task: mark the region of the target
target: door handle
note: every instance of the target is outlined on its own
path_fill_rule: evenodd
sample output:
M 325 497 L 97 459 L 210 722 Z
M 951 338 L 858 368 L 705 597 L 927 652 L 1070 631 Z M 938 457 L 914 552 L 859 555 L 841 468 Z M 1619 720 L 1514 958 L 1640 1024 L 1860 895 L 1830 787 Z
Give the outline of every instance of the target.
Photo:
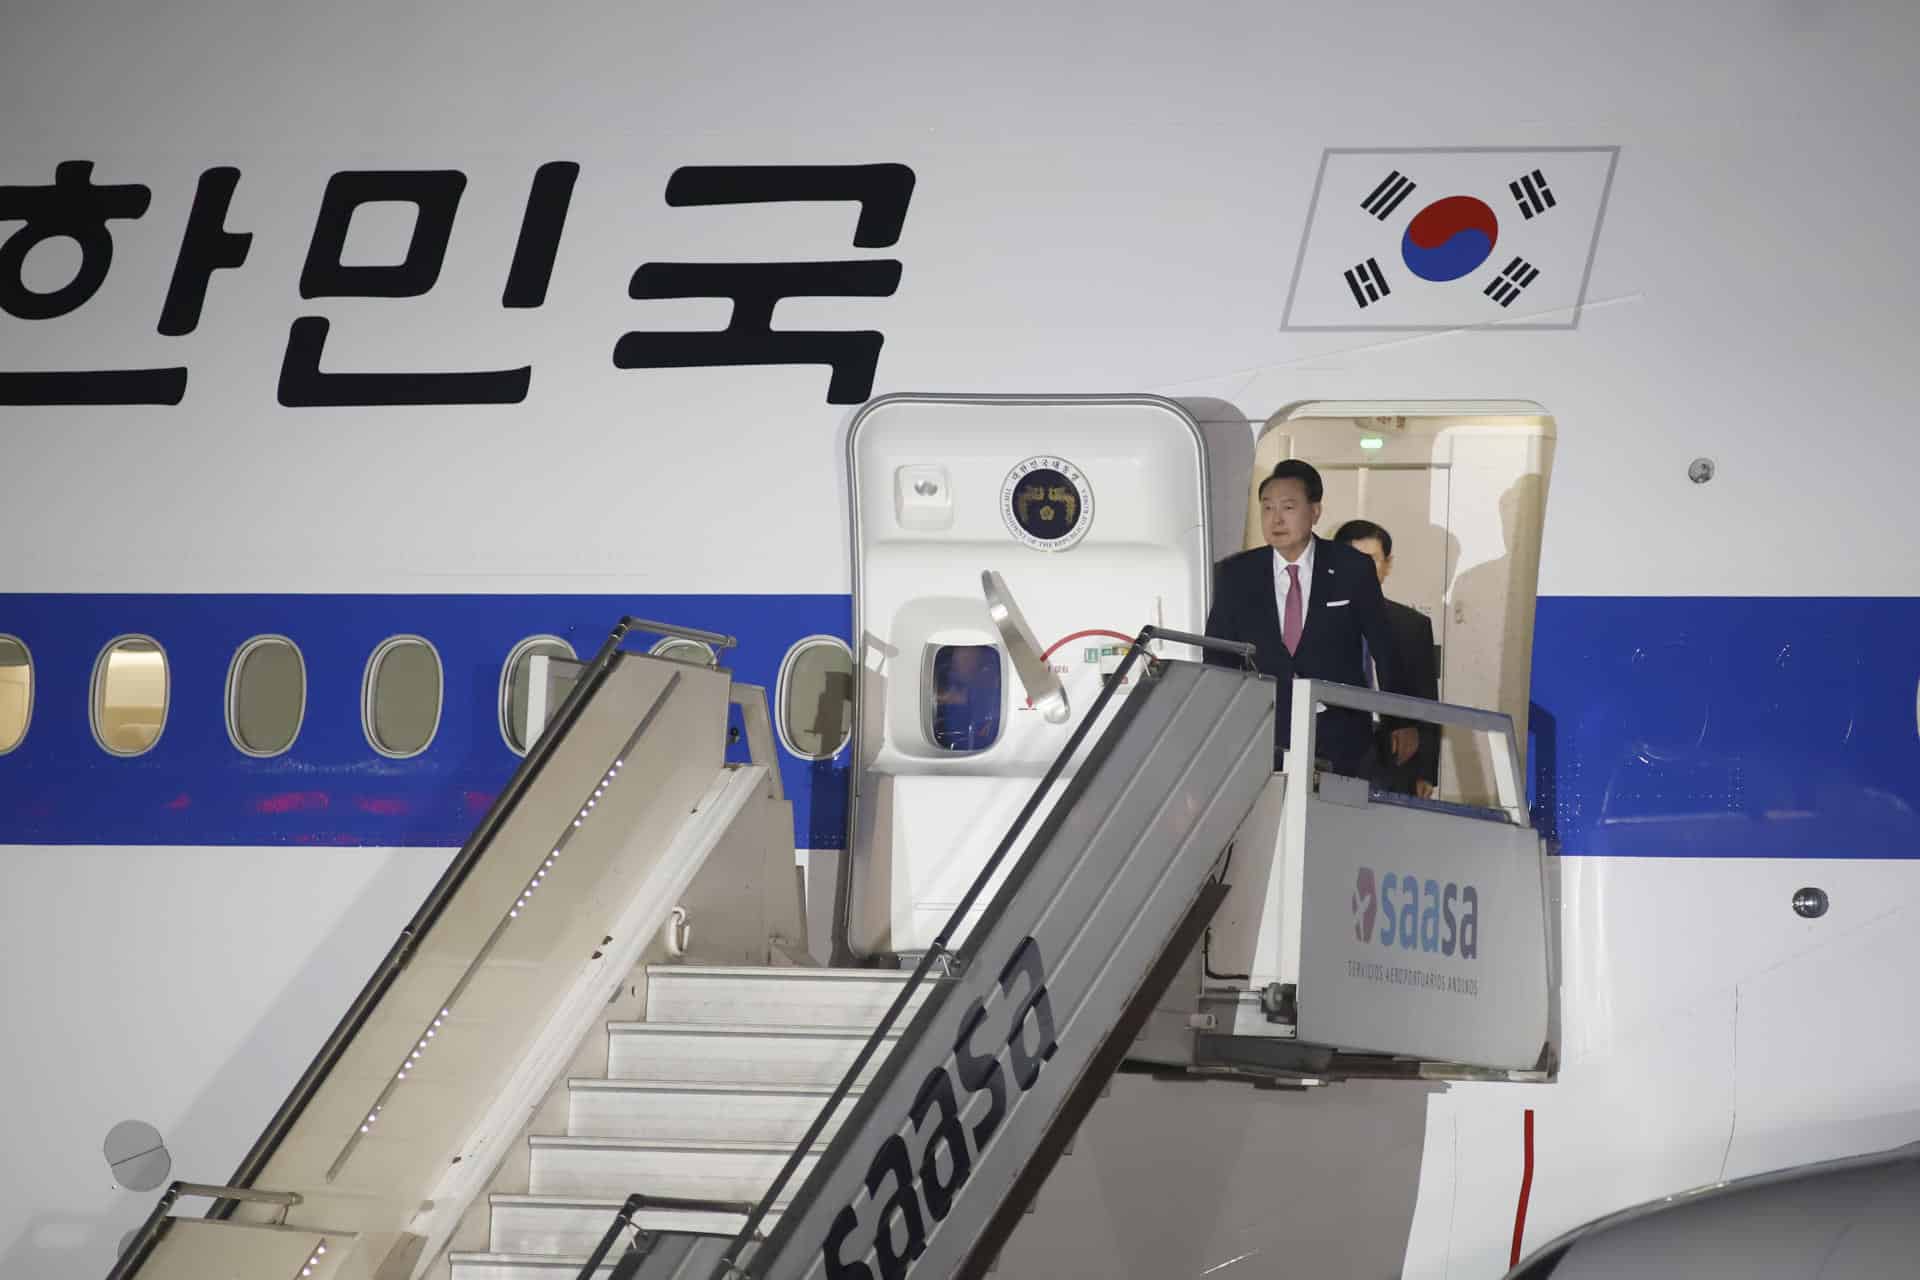
M 984 570 L 981 577 L 989 617 L 994 623 L 1029 701 L 1049 724 L 1065 724 L 1071 716 L 1070 703 L 1057 675 L 1051 671 L 1044 659 L 1039 645 L 1006 584 L 996 571 Z

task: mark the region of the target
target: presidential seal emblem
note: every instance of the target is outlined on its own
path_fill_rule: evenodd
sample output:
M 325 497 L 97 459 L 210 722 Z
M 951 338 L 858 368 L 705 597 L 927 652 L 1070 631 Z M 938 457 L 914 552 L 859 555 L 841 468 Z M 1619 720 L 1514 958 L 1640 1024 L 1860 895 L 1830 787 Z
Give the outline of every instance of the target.
M 1035 456 L 1022 461 L 1011 470 L 1002 486 L 1001 503 L 1003 517 L 1011 535 L 1023 544 L 1039 550 L 1060 551 L 1076 545 L 1087 533 L 1094 515 L 1092 490 L 1080 470 L 1067 460 L 1052 456 Z

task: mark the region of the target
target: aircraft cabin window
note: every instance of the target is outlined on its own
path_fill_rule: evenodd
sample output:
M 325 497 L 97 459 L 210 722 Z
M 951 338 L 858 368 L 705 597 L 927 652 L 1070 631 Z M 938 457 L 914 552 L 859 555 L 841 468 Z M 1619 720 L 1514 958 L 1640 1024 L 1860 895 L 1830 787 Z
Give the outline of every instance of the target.
M 528 712 L 532 659 L 538 656 L 575 660 L 577 655 L 570 644 L 554 636 L 534 636 L 520 642 L 512 651 L 503 667 L 500 695 L 500 731 L 509 746 L 516 754 L 525 755 L 531 744 L 528 721 Z
M 290 640 L 277 636 L 259 636 L 240 646 L 230 666 L 227 685 L 227 728 L 233 744 L 246 755 L 264 758 L 278 755 L 291 748 L 303 723 L 306 692 L 306 674 L 302 654 Z
M 656 643 L 649 651 L 649 655 L 705 665 L 714 665 L 717 660 L 716 652 L 704 642 L 680 637 L 669 637 Z
M 936 748 L 957 753 L 979 752 L 990 748 L 999 737 L 1003 690 L 1001 654 L 995 645 L 933 645 L 929 673 L 929 735 Z
M 16 749 L 26 735 L 32 713 L 33 675 L 31 657 L 24 644 L 13 636 L 0 636 L 0 755 Z
M 103 749 L 116 756 L 139 756 L 152 748 L 163 732 L 169 705 L 169 672 L 165 653 L 154 640 L 143 636 L 122 636 L 104 647 L 94 667 L 90 695 L 90 719 L 94 736 Z
M 793 755 L 810 760 L 828 760 L 845 747 L 851 735 L 853 707 L 853 658 L 846 644 L 834 636 L 813 636 L 796 643 L 784 660 L 776 683 L 777 729 L 783 746 Z
M 437 731 L 443 699 L 443 673 L 440 659 L 430 643 L 418 636 L 400 636 L 384 641 L 368 662 L 363 691 L 363 725 L 368 741 L 380 754 L 399 759 L 420 754 L 430 745 Z

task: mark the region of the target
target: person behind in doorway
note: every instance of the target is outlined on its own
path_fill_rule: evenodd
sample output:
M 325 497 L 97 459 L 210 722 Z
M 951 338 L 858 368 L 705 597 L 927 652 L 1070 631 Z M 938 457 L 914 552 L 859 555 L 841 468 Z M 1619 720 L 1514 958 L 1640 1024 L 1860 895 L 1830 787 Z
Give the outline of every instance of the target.
M 1393 636 L 1375 568 L 1360 551 L 1313 535 L 1313 526 L 1320 517 L 1324 488 L 1319 472 L 1305 461 L 1290 459 L 1280 463 L 1259 487 L 1262 529 L 1268 545 L 1232 555 L 1216 567 L 1214 602 L 1206 623 L 1207 635 L 1254 645 L 1256 668 L 1278 681 L 1275 733 L 1275 769 L 1289 743 L 1292 718 L 1292 681 L 1296 676 L 1365 687 L 1368 683 L 1365 657 L 1370 649 L 1386 689 L 1399 693 Z M 1328 706 L 1316 720 L 1315 755 L 1335 773 L 1370 779 L 1377 765 L 1371 718 L 1366 712 Z M 1207 662 L 1236 667 L 1236 657 L 1208 650 Z
M 1430 723 L 1388 719 L 1379 725 L 1376 740 L 1381 768 L 1375 779 L 1386 789 L 1430 799 L 1437 792 L 1440 733 L 1438 727 Z M 1395 653 L 1399 664 L 1398 690 L 1412 696 L 1438 701 L 1438 683 L 1431 621 L 1420 611 L 1386 598 L 1387 617 L 1394 633 Z M 1392 570 L 1392 542 L 1391 533 L 1373 521 L 1357 519 L 1341 524 L 1333 539 L 1363 553 L 1373 561 L 1382 588 Z

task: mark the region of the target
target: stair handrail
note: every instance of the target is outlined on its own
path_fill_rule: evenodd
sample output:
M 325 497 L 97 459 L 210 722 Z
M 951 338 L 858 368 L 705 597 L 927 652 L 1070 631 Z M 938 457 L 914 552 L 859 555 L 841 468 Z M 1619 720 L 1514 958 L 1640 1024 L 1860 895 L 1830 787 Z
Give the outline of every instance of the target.
M 175 1180 L 160 1196 L 151 1212 L 120 1253 L 106 1280 L 125 1280 L 142 1266 L 158 1239 L 173 1205 L 182 1197 L 211 1197 L 218 1201 L 238 1202 L 243 1201 L 278 1205 L 283 1223 L 287 1209 L 302 1203 L 302 1196 L 294 1192 L 279 1192 L 227 1185 L 212 1185 Z
M 738 644 L 733 636 L 623 615 L 584 670 L 495 801 L 413 915 L 226 1184 L 233 1189 L 248 1189 L 265 1167 L 436 922 L 549 761 L 559 742 L 606 680 L 622 644 L 633 630 L 682 636 L 728 649 Z M 215 1200 L 206 1216 L 213 1219 L 230 1218 L 245 1197 L 223 1196 Z
M 602 1264 L 624 1230 L 633 1224 L 633 1219 L 642 1209 L 660 1209 L 686 1211 L 750 1214 L 754 1203 L 669 1197 L 635 1193 L 627 1197 L 580 1273 L 584 1277 L 591 1277 Z
M 1018 814 L 1007 832 L 965 893 L 857 1056 L 748 1217 L 745 1225 L 717 1262 L 713 1280 L 739 1275 L 738 1256 L 755 1237 L 760 1225 L 840 1105 L 849 1094 L 936 963 L 953 972 L 960 958 L 947 945 L 1021 836 L 1025 828 L 1105 710 L 1150 642 L 1161 641 L 1211 649 L 1239 657 L 1245 670 L 1256 671 L 1253 645 L 1148 625 L 1143 627 Z M 592 1280 L 592 1267 L 582 1271 L 578 1280 Z
M 737 638 L 722 633 L 630 616 L 622 617 L 614 632 L 614 641 L 623 640 L 629 631 L 639 631 L 666 636 L 681 637 L 705 643 L 717 649 L 729 649 L 737 646 Z
M 429 1043 L 503 939 L 535 889 L 530 883 L 519 899 L 501 911 L 490 933 L 468 960 L 452 987 L 435 1004 L 439 1014 L 427 1013 L 414 1048 L 398 1061 L 397 1070 L 390 1071 L 364 1122 L 356 1123 L 325 1173 L 326 1181 L 332 1182 L 376 1123 Z M 601 785 L 607 785 L 672 696 L 681 681 L 681 672 L 672 672 L 640 719 Z M 551 869 L 595 803 L 589 798 L 579 817 L 568 823 L 551 843 L 552 851 L 542 865 Z M 536 885 L 544 872 L 537 869 L 533 880 Z

